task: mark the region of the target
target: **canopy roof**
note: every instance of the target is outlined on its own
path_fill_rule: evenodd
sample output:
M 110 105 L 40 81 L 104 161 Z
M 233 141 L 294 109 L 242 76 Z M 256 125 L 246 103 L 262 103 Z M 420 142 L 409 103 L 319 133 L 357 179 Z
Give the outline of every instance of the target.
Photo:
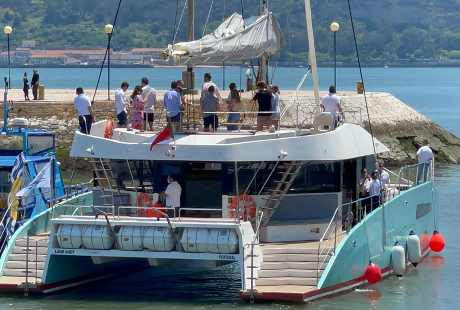
M 171 57 L 178 63 L 188 63 L 193 64 L 207 62 L 240 61 L 247 60 L 260 57 L 262 54 L 273 55 L 281 48 L 281 32 L 278 24 L 271 12 L 265 15 L 249 18 L 245 20 L 240 14 L 235 13 L 229 17 L 213 32 L 198 40 L 187 42 L 176 43 L 168 46 L 164 53 L 167 57 Z

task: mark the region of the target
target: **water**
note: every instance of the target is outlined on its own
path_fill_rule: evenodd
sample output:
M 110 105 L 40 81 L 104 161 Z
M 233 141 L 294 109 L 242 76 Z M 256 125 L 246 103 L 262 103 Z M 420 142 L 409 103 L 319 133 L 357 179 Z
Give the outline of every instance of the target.
M 124 280 L 114 280 L 85 286 L 76 290 L 50 296 L 25 298 L 21 296 L 0 295 L 0 309 L 107 309 L 128 309 L 139 310 L 157 308 L 168 308 L 172 310 L 197 309 L 242 309 L 381 309 L 460 309 L 460 280 L 458 276 L 460 269 L 460 246 L 458 242 L 458 236 L 460 185 L 460 166 L 447 165 L 437 169 L 436 183 L 440 196 L 440 227 L 447 240 L 447 247 L 442 256 L 431 256 L 402 279 L 390 278 L 368 289 L 314 302 L 308 305 L 265 304 L 250 306 L 240 301 L 238 297 L 239 284 L 238 276 L 232 275 L 228 269 L 215 273 L 207 273 L 175 279 L 159 279 L 147 274 L 136 275 Z M 364 70 L 368 90 L 391 92 L 438 123 L 460 136 L 460 107 L 457 101 L 460 96 L 460 68 L 370 68 Z M 41 69 L 40 71 L 47 86 L 51 88 L 73 88 L 76 84 L 93 89 L 97 76 L 97 69 Z M 149 77 L 156 88 L 166 88 L 168 80 L 177 79 L 181 69 L 112 69 L 113 81 L 129 80 L 132 84 L 144 75 Z M 280 85 L 282 89 L 294 89 L 306 69 L 298 68 L 280 68 L 276 71 L 274 82 Z M 338 68 L 338 88 L 351 90 L 359 79 L 358 70 L 349 68 Z M 332 69 L 320 69 L 322 89 L 326 88 L 332 79 Z M 197 76 L 201 76 L 204 71 L 209 71 L 214 75 L 216 83 L 221 84 L 221 69 L 198 69 Z M 226 79 L 239 83 L 239 68 L 228 68 Z M 0 75 L 5 74 L 5 70 L 0 68 Z M 20 70 L 12 72 L 19 77 Z

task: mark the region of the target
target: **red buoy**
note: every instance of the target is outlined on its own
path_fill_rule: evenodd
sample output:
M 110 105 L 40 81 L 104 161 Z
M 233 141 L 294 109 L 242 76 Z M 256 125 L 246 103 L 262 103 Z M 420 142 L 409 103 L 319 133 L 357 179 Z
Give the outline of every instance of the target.
M 429 244 L 431 250 L 438 253 L 442 251 L 444 249 L 445 245 L 445 240 L 442 234 L 436 231 L 434 231 Z
M 380 281 L 382 277 L 382 273 L 380 267 L 377 265 L 373 263 L 370 263 L 366 268 L 364 275 L 364 277 L 368 282 L 369 284 L 373 284 L 378 282 Z

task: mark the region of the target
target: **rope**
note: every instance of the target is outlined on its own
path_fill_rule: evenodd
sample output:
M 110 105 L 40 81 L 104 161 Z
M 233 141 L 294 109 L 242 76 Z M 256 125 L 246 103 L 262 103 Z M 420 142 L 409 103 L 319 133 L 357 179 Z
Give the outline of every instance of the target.
M 241 15 L 244 21 L 244 0 L 242 0 L 240 1 L 241 9 Z M 244 26 L 245 28 L 245 25 Z
M 174 40 L 175 33 L 177 25 L 177 20 L 179 8 L 179 0 L 176 0 L 176 7 L 174 21 L 174 25 L 171 32 L 171 42 L 175 41 Z
M 214 2 L 214 0 L 211 0 L 211 2 L 208 13 L 207 17 L 205 22 L 203 31 L 202 36 L 203 38 L 205 35 L 207 30 L 207 26 L 209 22 L 210 16 L 213 8 Z
M 114 32 L 115 31 L 119 13 L 122 2 L 122 0 L 119 0 L 115 16 L 113 22 L 113 27 L 112 34 L 109 36 L 107 45 L 104 57 L 100 67 L 98 78 L 95 90 L 93 96 L 92 102 L 94 102 L 99 87 L 103 69 L 108 56 L 108 54 L 110 47 L 111 42 Z
M 353 35 L 356 54 L 360 74 L 361 82 L 363 86 L 363 92 L 366 110 L 367 116 L 368 117 L 369 129 L 372 139 L 374 155 L 377 158 L 376 146 L 375 145 L 374 136 L 369 111 L 365 86 L 364 81 L 361 63 L 356 34 L 354 21 L 353 18 L 350 0 L 347 0 L 350 19 Z
M 176 29 L 175 34 L 174 34 L 172 43 L 174 46 L 175 41 L 177 37 L 177 35 L 181 26 L 185 10 L 187 7 L 187 0 L 185 0 L 183 9 L 180 17 L 179 22 Z

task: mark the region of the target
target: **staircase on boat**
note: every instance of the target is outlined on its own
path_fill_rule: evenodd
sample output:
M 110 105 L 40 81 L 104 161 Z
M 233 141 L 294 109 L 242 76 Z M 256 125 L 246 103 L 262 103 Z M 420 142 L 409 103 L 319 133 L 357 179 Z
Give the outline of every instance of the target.
M 254 289 L 258 292 L 268 292 L 303 293 L 316 289 L 317 283 L 322 274 L 324 265 L 318 270 L 318 242 L 297 242 L 295 243 L 269 243 L 260 245 L 263 260 L 260 264 L 260 268 L 256 274 Z M 330 253 L 319 257 L 321 261 L 325 260 L 327 262 L 330 257 Z
M 0 285 L 14 285 L 18 287 L 31 288 L 35 288 L 41 284 L 45 261 L 46 261 L 48 250 L 48 235 L 40 235 L 36 236 L 24 237 L 16 239 L 15 245 L 11 254 L 9 254 L 3 273 L 0 277 Z

